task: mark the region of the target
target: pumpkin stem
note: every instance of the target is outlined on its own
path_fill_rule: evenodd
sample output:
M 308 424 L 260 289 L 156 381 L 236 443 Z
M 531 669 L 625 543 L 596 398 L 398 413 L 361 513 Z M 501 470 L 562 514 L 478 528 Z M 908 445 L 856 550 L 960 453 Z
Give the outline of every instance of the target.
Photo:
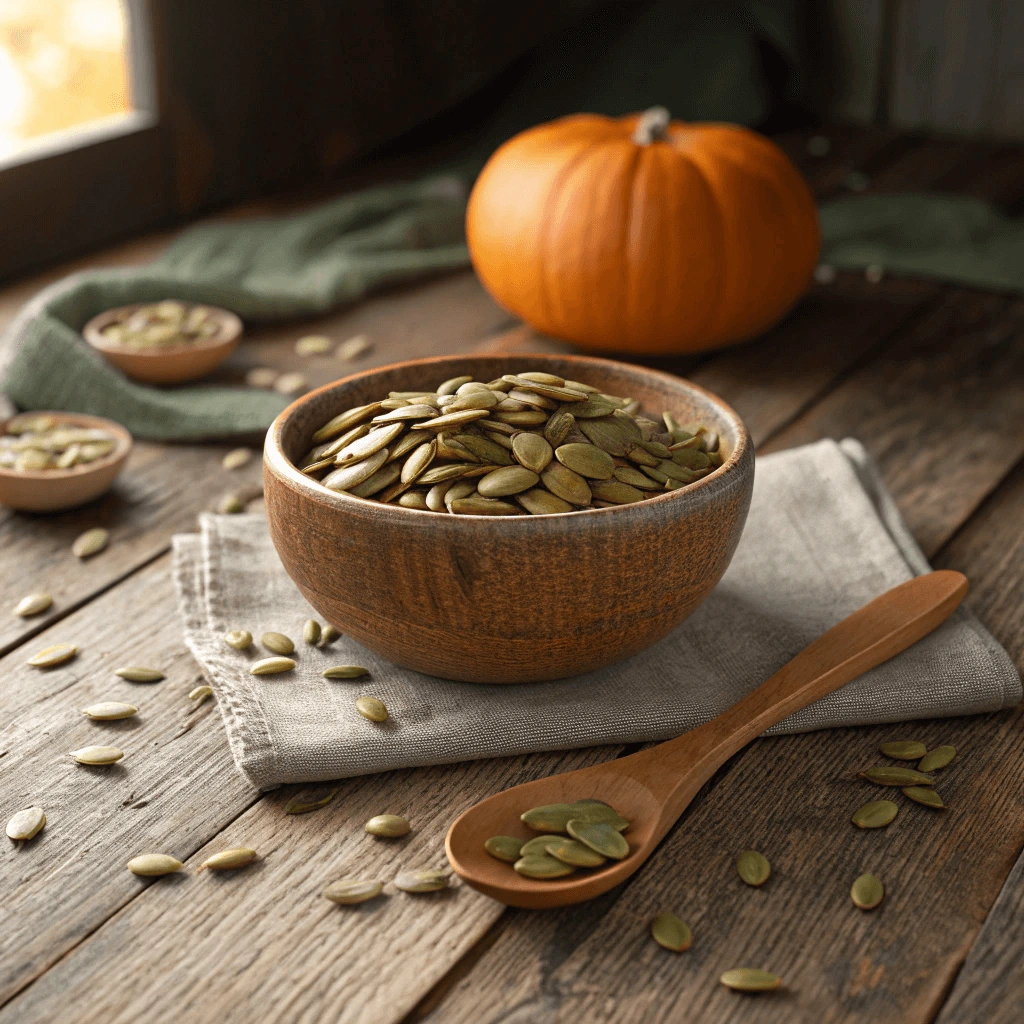
M 662 106 L 655 106 L 645 111 L 641 116 L 634 133 L 633 139 L 639 145 L 649 145 L 656 141 L 663 141 L 671 118 L 668 110 Z

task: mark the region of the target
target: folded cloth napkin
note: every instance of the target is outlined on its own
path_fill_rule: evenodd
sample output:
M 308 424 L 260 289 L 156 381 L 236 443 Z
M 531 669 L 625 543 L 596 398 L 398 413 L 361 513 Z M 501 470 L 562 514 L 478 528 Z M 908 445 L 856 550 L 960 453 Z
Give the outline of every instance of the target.
M 593 745 L 666 739 L 697 726 L 736 702 L 824 631 L 885 590 L 929 569 L 861 444 L 824 441 L 759 459 L 749 520 L 735 556 L 721 583 L 703 605 L 668 637 L 632 658 L 589 674 L 555 682 L 502 686 L 468 684 L 430 677 L 399 667 L 344 636 L 324 651 L 298 643 L 297 670 L 281 675 L 251 676 L 248 665 L 267 652 L 236 652 L 222 640 L 228 630 L 281 631 L 298 638 L 304 619 L 317 616 L 295 588 L 276 555 L 262 515 L 202 516 L 200 534 L 174 537 L 175 571 L 188 645 L 214 685 L 234 758 L 242 772 L 259 788 L 367 774 L 396 768 Z M 971 613 L 961 609 L 938 630 L 902 654 L 769 730 L 769 734 L 801 732 L 828 727 L 980 713 L 1014 706 L 1022 697 L 1021 679 L 1008 656 Z M 355 713 L 354 698 L 368 693 L 382 698 L 392 715 L 386 726 L 373 725 Z M 350 682 L 323 680 L 322 669 L 339 664 L 363 665 L 370 677 Z

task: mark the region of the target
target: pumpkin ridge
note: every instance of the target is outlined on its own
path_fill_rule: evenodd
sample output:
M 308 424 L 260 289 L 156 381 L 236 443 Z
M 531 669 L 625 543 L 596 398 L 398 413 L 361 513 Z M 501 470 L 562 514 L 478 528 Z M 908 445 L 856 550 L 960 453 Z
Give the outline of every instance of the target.
M 631 156 L 630 164 L 623 176 L 627 191 L 626 212 L 622 241 L 622 247 L 627 267 L 631 268 L 622 290 L 622 301 L 619 311 L 619 331 L 621 337 L 628 339 L 629 344 L 633 346 L 633 339 L 629 332 L 632 320 L 631 309 L 635 292 L 633 284 L 633 268 L 635 264 L 633 250 L 633 237 L 632 232 L 639 175 L 646 153 L 652 147 L 636 145 Z

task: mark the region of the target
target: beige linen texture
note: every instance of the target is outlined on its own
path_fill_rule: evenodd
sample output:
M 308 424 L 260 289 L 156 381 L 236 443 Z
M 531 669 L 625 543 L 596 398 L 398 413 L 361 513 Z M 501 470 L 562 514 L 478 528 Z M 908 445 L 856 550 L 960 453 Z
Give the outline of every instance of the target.
M 849 440 L 821 442 L 759 459 L 749 520 L 732 564 L 709 599 L 668 637 L 627 661 L 581 676 L 554 682 L 493 687 L 438 679 L 400 668 L 344 636 L 325 651 L 301 643 L 302 624 L 315 614 L 289 580 L 272 545 L 262 515 L 203 515 L 200 534 L 174 537 L 175 568 L 187 643 L 214 687 L 234 758 L 241 771 L 258 787 L 341 778 L 399 768 L 557 749 L 670 738 L 715 716 L 758 685 L 817 636 L 886 589 L 930 568 L 908 532 L 862 445 Z M 772 728 L 770 734 L 993 711 L 1015 705 L 1021 698 L 1021 680 L 1010 659 L 972 614 L 961 609 L 943 626 L 909 650 Z M 287 674 L 253 677 L 248 666 L 267 651 L 235 652 L 222 641 L 225 631 L 282 631 L 296 639 L 298 668 Z M 392 717 L 383 727 L 359 717 L 353 703 L 361 693 L 379 696 Z M 320 677 L 324 667 L 355 663 L 370 669 L 370 679 L 331 682 Z

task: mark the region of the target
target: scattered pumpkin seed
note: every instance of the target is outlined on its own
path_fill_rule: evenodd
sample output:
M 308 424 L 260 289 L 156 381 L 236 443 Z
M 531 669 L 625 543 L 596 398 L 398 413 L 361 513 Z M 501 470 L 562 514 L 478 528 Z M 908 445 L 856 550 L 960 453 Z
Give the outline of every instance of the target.
M 411 829 L 409 822 L 404 817 L 390 814 L 384 814 L 375 816 L 365 823 L 364 830 L 369 834 L 380 837 L 391 838 L 401 837 L 409 833 Z
M 309 619 L 304 623 L 303 630 L 303 639 L 306 644 L 315 646 L 321 640 L 322 628 L 317 620 Z
M 107 546 L 109 539 L 109 533 L 106 529 L 97 527 L 86 531 L 77 538 L 72 545 L 72 553 L 80 559 L 85 559 L 99 553 Z
M 889 825 L 895 818 L 899 809 L 897 804 L 888 800 L 880 800 L 867 803 L 858 809 L 853 815 L 851 820 L 859 828 L 867 829 L 883 827 Z
M 336 787 L 324 795 L 312 798 L 304 793 L 292 798 L 285 807 L 285 814 L 300 814 L 309 813 L 325 806 L 331 802 L 340 790 Z
M 208 699 L 212 697 L 214 690 L 208 685 L 202 685 L 193 689 L 188 695 L 189 699 L 194 702 L 197 706 L 203 703 Z
M 437 891 L 448 886 L 448 874 L 442 870 L 428 869 L 401 872 L 395 879 L 395 886 L 402 891 L 413 893 L 424 893 Z
M 323 892 L 323 897 L 335 903 L 343 905 L 352 905 L 362 903 L 381 895 L 384 884 L 378 881 L 362 880 L 340 880 L 329 884 Z
M 275 654 L 286 656 L 294 653 L 295 647 L 294 642 L 288 637 L 281 633 L 272 631 L 264 633 L 261 637 L 261 645 Z
M 66 643 L 61 643 L 42 649 L 25 663 L 33 667 L 48 668 L 59 665 L 75 657 L 78 651 L 77 645 Z
M 907 760 L 919 760 L 927 753 L 926 745 L 917 741 L 899 741 L 895 742 L 883 743 L 879 749 L 883 755 L 894 759 Z
M 914 786 L 912 787 L 905 787 L 901 790 L 908 798 L 917 803 L 935 809 L 945 809 L 946 806 L 941 797 L 932 787 Z
M 913 769 L 899 767 L 875 766 L 859 773 L 860 777 L 878 785 L 903 787 L 920 785 L 929 786 L 934 784 L 934 780 L 929 776 Z
M 224 635 L 225 642 L 234 649 L 241 650 L 247 649 L 252 643 L 252 636 L 250 632 L 246 630 L 231 631 Z
M 546 851 L 548 855 L 575 867 L 596 867 L 606 863 L 606 858 L 578 840 L 560 837 L 545 840 Z
M 217 871 L 226 870 L 234 870 L 246 867 L 254 862 L 257 858 L 257 852 L 250 848 L 233 848 L 216 854 L 208 858 L 196 869 L 196 873 L 205 869 Z
M 225 454 L 222 460 L 222 467 L 227 470 L 236 470 L 246 465 L 251 461 L 253 454 L 251 450 L 243 447 L 234 449 Z
M 954 747 L 947 745 L 937 747 L 930 751 L 922 758 L 917 767 L 920 772 L 931 772 L 948 766 L 955 757 L 956 751 Z
M 122 759 L 124 755 L 120 749 L 110 746 L 89 746 L 71 752 L 71 756 L 79 763 L 87 765 L 99 766 L 110 765 Z
M 308 389 L 308 382 L 306 378 L 303 374 L 296 372 L 283 373 L 273 384 L 273 389 L 279 393 L 288 396 L 298 394 Z
M 29 595 L 20 600 L 13 610 L 13 614 L 20 617 L 30 617 L 42 613 L 52 606 L 52 596 L 43 592 Z
M 570 864 L 564 862 L 546 853 L 531 853 L 522 857 L 514 863 L 513 867 L 516 872 L 525 877 L 537 879 L 552 879 L 566 876 L 574 873 L 576 869 Z
M 145 877 L 158 877 L 179 871 L 183 865 L 181 861 L 169 855 L 163 854 L 144 854 L 132 858 L 127 864 L 128 869 L 134 874 Z
M 298 355 L 305 356 L 321 355 L 329 352 L 333 344 L 332 340 L 329 337 L 321 335 L 310 335 L 299 338 L 295 344 L 295 350 Z
M 128 681 L 139 683 L 151 683 L 163 680 L 166 676 L 160 671 L 152 668 L 136 666 L 130 666 L 116 669 L 114 674 Z
M 675 952 L 682 952 L 690 948 L 692 941 L 691 929 L 682 920 L 672 913 L 664 912 L 655 917 L 652 921 L 650 927 L 651 934 L 655 941 L 665 949 Z
M 331 644 L 341 636 L 341 632 L 332 625 L 328 624 L 321 629 L 321 638 L 319 646 L 322 648 Z
M 508 836 L 494 836 L 487 840 L 484 845 L 486 852 L 497 859 L 509 863 L 514 863 L 520 859 L 523 844 L 522 840 Z
M 628 843 L 618 831 L 610 825 L 602 822 L 596 823 L 572 819 L 567 822 L 566 829 L 571 836 L 603 856 L 617 860 L 625 858 L 630 852 Z
M 720 982 L 731 989 L 743 992 L 761 992 L 775 990 L 781 988 L 781 980 L 777 975 L 763 970 L 747 968 L 740 968 L 727 971 L 721 975 Z
M 254 367 L 247 371 L 245 377 L 246 384 L 251 387 L 262 388 L 272 388 L 279 375 L 278 371 L 274 369 L 265 367 Z
M 759 851 L 750 850 L 742 852 L 737 858 L 736 867 L 742 880 L 747 884 L 753 887 L 759 887 L 767 881 L 771 873 L 771 867 L 769 862 Z
M 11 840 L 20 841 L 30 840 L 36 836 L 46 824 L 46 817 L 44 811 L 41 807 L 30 807 L 17 812 L 9 820 L 6 827 L 6 834 Z
M 84 714 L 94 720 L 105 721 L 127 719 L 138 713 L 138 708 L 130 704 L 120 702 L 106 701 L 91 705 L 82 710 Z
M 244 505 L 238 496 L 234 494 L 228 494 L 223 496 L 218 505 L 218 512 L 222 514 L 238 514 L 244 512 Z
M 259 675 L 276 674 L 289 671 L 296 667 L 296 663 L 292 658 L 277 656 L 260 660 L 254 663 L 250 668 L 250 674 Z
M 352 337 L 340 344 L 335 353 L 336 358 L 345 361 L 353 361 L 366 354 L 374 347 L 370 338 L 363 333 Z
M 860 910 L 871 910 L 880 905 L 884 897 L 884 886 L 878 878 L 870 874 L 863 874 L 855 880 L 852 886 L 850 895 L 853 902 Z
M 388 720 L 389 715 L 386 707 L 382 701 L 375 697 L 365 695 L 357 698 L 355 702 L 356 709 L 360 715 L 374 722 L 381 723 Z
M 369 675 L 368 670 L 360 666 L 336 666 L 324 670 L 322 673 L 323 678 L 328 679 L 342 679 L 347 680 L 354 679 Z

